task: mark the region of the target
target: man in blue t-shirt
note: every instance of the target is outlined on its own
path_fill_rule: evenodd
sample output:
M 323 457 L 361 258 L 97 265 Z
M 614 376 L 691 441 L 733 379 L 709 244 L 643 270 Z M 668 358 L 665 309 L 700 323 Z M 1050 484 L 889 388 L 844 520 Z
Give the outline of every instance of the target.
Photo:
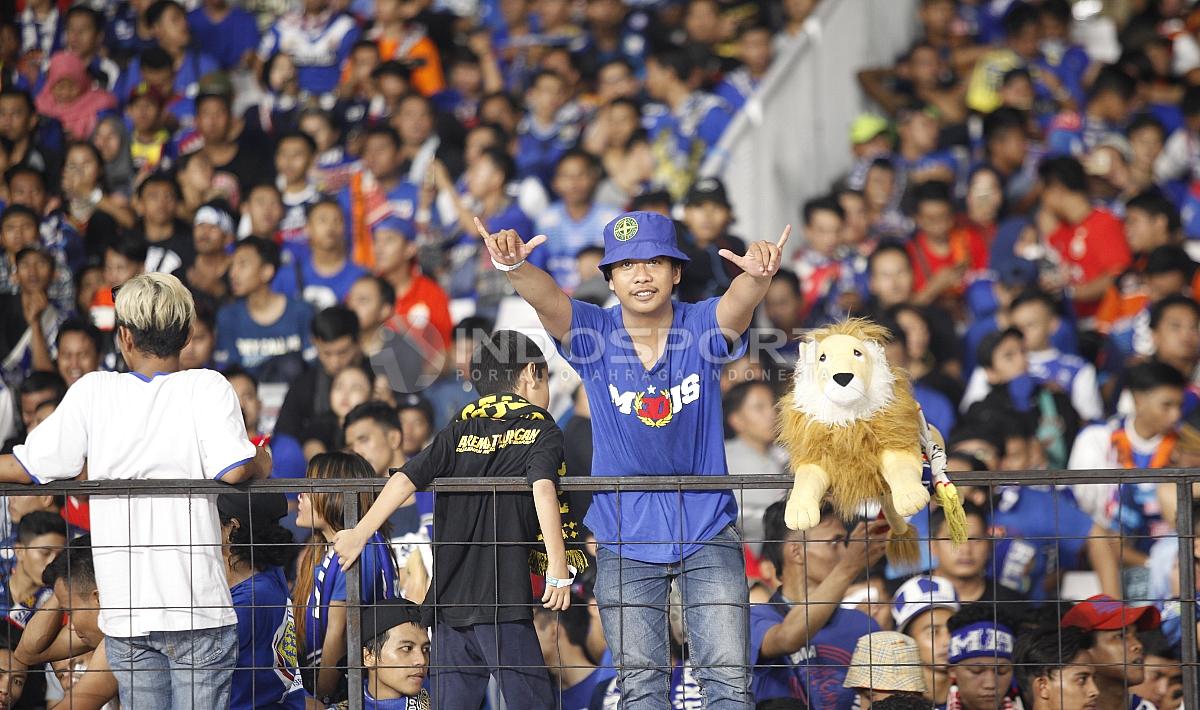
M 615 219 L 604 228 L 605 256 L 599 265 L 620 304 L 608 310 L 568 297 L 547 272 L 526 261 L 547 238 L 539 234 L 527 243 L 512 229 L 491 233 L 476 222 L 494 265 L 532 307 L 582 381 L 590 404 L 594 441 L 592 475 L 630 477 L 646 475 L 726 475 L 719 377 L 724 363 L 746 352 L 746 330 L 779 267 L 790 225 L 777 243 L 762 241 L 751 244 L 743 257 L 724 249 L 720 254 L 743 271 L 722 296 L 696 304 L 674 303 L 672 296 L 688 258 L 678 247 L 674 223 L 662 214 L 632 211 Z M 623 490 L 596 492 L 585 521 L 599 542 L 595 591 L 607 640 L 619 672 L 624 709 L 663 708 L 668 681 L 667 596 L 673 577 L 681 581 L 691 663 L 710 707 L 742 707 L 750 705 L 746 628 L 748 600 L 740 536 L 735 526 L 737 507 L 731 491 L 677 490 L 658 492 Z
M 753 689 L 756 701 L 780 698 L 804 698 L 809 707 L 848 710 L 855 706 L 856 691 L 842 686 L 859 637 L 882 629 L 870 616 L 858 610 L 841 608 L 838 604 L 858 575 L 875 565 L 884 554 L 886 543 L 886 523 L 879 521 L 869 527 L 860 522 L 848 544 L 846 525 L 825 505 L 819 524 L 804 533 L 788 529 L 784 521 L 785 501 L 778 501 L 769 507 L 763 517 L 764 535 L 763 557 L 773 563 L 782 584 L 767 604 L 754 604 L 750 614 L 750 659 L 754 666 Z

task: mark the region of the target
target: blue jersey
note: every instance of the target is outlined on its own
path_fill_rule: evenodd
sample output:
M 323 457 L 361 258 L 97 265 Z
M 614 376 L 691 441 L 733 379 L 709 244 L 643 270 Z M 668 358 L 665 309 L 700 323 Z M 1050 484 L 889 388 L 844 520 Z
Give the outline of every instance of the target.
M 239 365 L 254 373 L 271 358 L 292 354 L 308 358 L 310 346 L 309 331 L 313 313 L 312 307 L 301 300 L 289 298 L 283 314 L 273 324 L 261 325 L 253 320 L 248 310 L 245 299 L 240 299 L 221 308 L 217 315 L 217 342 L 213 357 L 214 363 L 220 370 L 232 365 Z
M 189 49 L 185 54 L 183 61 L 175 76 L 173 87 L 175 97 L 168 102 L 168 110 L 179 118 L 182 126 L 190 126 L 195 114 L 195 100 L 200 79 L 209 74 L 220 70 L 220 66 L 214 58 L 197 50 Z M 132 91 L 142 80 L 140 70 L 140 57 L 133 57 L 117 84 L 116 96 L 121 100 L 126 99 Z
M 239 65 L 243 57 L 256 49 L 260 41 L 257 24 L 253 15 L 237 7 L 233 7 L 225 18 L 219 22 L 213 22 L 202 7 L 198 7 L 186 15 L 192 37 L 197 46 L 202 47 L 226 70 L 232 69 Z
M 595 204 L 579 222 L 572 219 L 563 203 L 557 202 L 546 209 L 536 223 L 535 233 L 547 235 L 547 242 L 530 256 L 531 263 L 547 271 L 564 290 L 570 293 L 578 286 L 580 280 L 575 257 L 581 249 L 588 246 L 603 246 L 603 231 L 606 224 L 620 214 L 619 209 L 605 205 Z
M 343 302 L 353 283 L 369 272 L 350 261 L 347 257 L 339 271 L 333 274 L 322 274 L 317 271 L 313 263 L 310 246 L 302 243 L 294 243 L 286 250 L 284 260 L 272 284 L 272 290 L 288 296 L 301 298 L 317 311 Z
M 281 16 L 262 38 L 258 51 L 261 59 L 265 60 L 280 52 L 289 54 L 295 62 L 299 87 L 313 95 L 322 95 L 333 91 L 339 82 L 342 66 L 348 58 L 360 35 L 360 29 L 352 15 L 327 13 L 312 17 L 297 12 Z
M 716 86 L 714 92 L 717 97 L 725 101 L 731 112 L 737 113 L 754 93 L 762 81 L 751 77 L 749 71 L 744 67 L 735 70 L 727 74 L 720 84 Z
M 604 670 L 597 668 L 581 681 L 570 687 L 562 689 L 560 697 L 560 710 L 588 710 L 591 700 L 596 688 L 604 679 Z
M 1047 581 L 1056 579 L 1060 570 L 1071 570 L 1079 568 L 1093 521 L 1068 498 L 1055 492 L 1028 488 L 1004 487 L 997 501 L 991 520 L 991 533 L 994 538 L 993 563 L 987 574 L 998 583 L 1035 601 L 1061 597 L 1056 591 L 1046 589 Z
M 304 666 L 309 667 L 320 666 L 323 644 L 328 627 L 328 613 L 330 602 L 347 600 L 346 577 L 340 566 L 340 558 L 330 545 L 329 550 L 316 567 L 313 578 L 313 588 L 308 595 L 305 623 L 305 633 Z M 361 601 L 364 606 L 374 604 L 377 600 L 397 598 L 398 594 L 396 586 L 396 570 L 389 543 L 380 533 L 376 532 L 367 543 L 355 568 L 359 570 L 361 583 Z M 333 663 L 337 663 L 339 659 L 328 659 Z
M 232 676 L 230 710 L 275 709 L 302 710 L 305 706 L 304 692 L 299 670 L 295 628 L 287 583 L 282 568 L 273 567 L 239 583 L 230 590 L 238 623 L 239 646 L 237 668 Z
M 723 438 L 720 379 L 723 362 L 742 356 L 748 344 L 744 332 L 732 346 L 721 332 L 716 318 L 717 297 L 695 304 L 675 303 L 671 330 L 661 359 L 648 370 L 641 363 L 624 328 L 621 306 L 606 309 L 573 300 L 571 330 L 559 350 L 581 377 L 591 408 L 594 443 L 592 476 L 684 475 L 725 475 L 727 471 Z M 585 521 L 600 543 L 626 557 L 650 563 L 674 563 L 700 549 L 698 543 L 710 540 L 737 519 L 737 507 L 732 492 L 726 491 L 596 492 Z M 616 540 L 643 543 L 623 548 L 612 546 Z
M 42 60 L 48 62 L 51 55 L 63 47 L 65 24 L 65 18 L 61 16 L 56 6 L 52 3 L 45 19 L 38 19 L 35 12 L 28 6 L 15 18 L 20 37 L 20 53 L 41 52 Z
M 944 436 L 953 430 L 957 418 L 957 414 L 954 406 L 946 396 L 937 390 L 913 381 L 912 385 L 913 395 L 919 404 L 928 423 L 938 429 Z
M 762 644 L 768 630 L 784 621 L 791 604 L 777 591 L 768 604 L 751 605 L 750 618 L 751 662 L 754 667 L 752 686 L 753 697 L 758 701 L 779 698 L 800 698 L 806 700 L 808 707 L 832 710 L 851 710 L 856 705 L 856 691 L 842 687 L 857 641 L 862 636 L 882 629 L 870 616 L 856 610 L 836 609 L 824 627 L 811 637 L 809 644 L 789 656 L 770 659 L 761 655 Z
M 580 136 L 577 127 L 556 122 L 547 128 L 538 127 L 530 117 L 525 117 L 518 127 L 516 163 L 520 178 L 532 176 L 549 185 L 559 159 L 574 146 Z

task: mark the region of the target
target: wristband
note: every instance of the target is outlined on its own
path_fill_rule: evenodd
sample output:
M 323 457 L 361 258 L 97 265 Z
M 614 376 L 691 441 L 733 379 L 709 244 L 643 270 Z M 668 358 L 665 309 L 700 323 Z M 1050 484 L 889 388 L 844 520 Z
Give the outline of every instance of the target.
M 496 261 L 494 258 L 491 260 L 494 267 L 501 272 L 510 272 L 516 270 L 526 263 L 526 259 L 523 259 L 515 264 L 511 265 L 506 265 Z
M 556 588 L 569 587 L 574 583 L 576 575 L 578 571 L 576 567 L 568 564 L 568 571 L 571 576 L 567 579 L 559 579 L 552 576 L 548 573 L 545 576 L 545 582 L 548 587 Z

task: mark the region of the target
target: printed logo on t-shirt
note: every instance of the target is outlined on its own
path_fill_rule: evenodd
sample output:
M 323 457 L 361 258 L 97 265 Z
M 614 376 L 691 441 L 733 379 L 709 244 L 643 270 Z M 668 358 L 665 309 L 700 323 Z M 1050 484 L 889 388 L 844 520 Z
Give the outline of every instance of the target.
M 274 671 L 283 683 L 289 687 L 289 693 L 302 686 L 302 679 L 295 671 L 299 666 L 298 650 L 293 611 L 288 607 L 282 622 L 276 630 L 273 640 L 273 649 L 275 656 Z
M 698 400 L 700 395 L 700 376 L 694 373 L 684 378 L 680 384 L 665 390 L 652 386 L 637 392 L 621 392 L 615 386 L 610 384 L 610 394 L 612 402 L 622 414 L 635 416 L 645 425 L 654 428 L 665 427 L 683 407 Z

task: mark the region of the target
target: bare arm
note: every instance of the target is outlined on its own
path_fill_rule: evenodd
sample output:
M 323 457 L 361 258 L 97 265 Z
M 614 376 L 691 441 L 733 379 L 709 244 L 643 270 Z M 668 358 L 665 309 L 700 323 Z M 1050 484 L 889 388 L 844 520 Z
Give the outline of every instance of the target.
M 229 470 L 220 480 L 228 484 L 236 484 L 251 480 L 261 480 L 269 477 L 272 469 L 272 457 L 268 447 L 265 442 L 257 447 L 256 455 L 250 462 Z
M 534 236 L 527 244 L 514 230 L 506 230 L 490 235 L 480 220 L 476 217 L 475 225 L 491 257 L 495 262 L 508 266 L 521 265 L 517 269 L 507 272 L 508 279 L 519 295 L 534 308 L 543 326 L 555 340 L 562 341 L 570 329 L 572 314 L 571 300 L 548 273 L 525 261 L 536 247 L 544 243 L 548 239 L 543 235 Z
M 1086 542 L 1087 553 L 1092 567 L 1098 576 L 1102 592 L 1119 599 L 1122 592 L 1120 557 L 1120 541 L 1112 536 L 1110 532 L 1093 523 Z
M 82 677 L 74 682 L 63 699 L 50 710 L 101 710 L 107 703 L 118 696 L 118 686 L 116 680 L 109 667 L 105 651 L 105 642 L 101 641 L 89 660 L 87 668 Z
M 41 318 L 48 305 L 48 297 L 41 292 L 22 295 L 22 305 L 26 321 L 30 330 L 30 347 L 33 370 L 56 371 L 54 360 L 51 356 Z
M 568 579 L 570 576 L 566 560 L 559 501 L 553 480 L 537 480 L 533 485 L 534 503 L 548 558 L 547 575 L 560 579 Z M 557 611 L 566 610 L 570 605 L 570 587 L 552 587 L 547 584 L 542 600 L 545 608 Z
M 315 692 L 316 698 L 327 698 L 335 693 L 342 671 L 335 664 L 346 655 L 346 622 L 347 614 L 346 603 L 342 601 L 331 601 L 328 608 L 328 618 L 327 631 L 322 647 L 322 661 L 317 673 Z
M 18 460 L 11 454 L 0 455 L 0 482 L 4 483 L 31 484 L 33 481 Z
M 870 98 L 882 107 L 887 114 L 893 115 L 904 106 L 904 99 L 886 87 L 886 80 L 895 73 L 892 69 L 884 68 L 874 68 L 860 71 L 857 76 L 860 85 L 864 92 Z
M 14 654 L 18 660 L 30 666 L 72 658 L 92 649 L 72 632 L 70 626 L 62 623 L 63 611 L 55 597 L 50 597 L 45 605 L 36 610 L 29 621 Z
M 718 251 L 719 255 L 742 269 L 743 273 L 735 278 L 717 305 L 716 316 L 718 324 L 723 330 L 740 335 L 746 331 L 750 324 L 755 310 L 765 296 L 773 277 L 781 267 L 782 249 L 790 236 L 791 226 L 786 225 L 777 243 L 761 241 L 750 244 L 745 255 L 739 256 L 725 249 Z
M 804 603 L 794 606 L 780 623 L 769 629 L 764 636 L 759 654 L 760 658 L 776 658 L 794 653 L 804 647 L 815 633 L 824 627 L 843 598 L 847 589 L 858 575 L 879 560 L 885 550 L 887 525 L 879 520 L 869 527 L 860 522 L 853 534 L 853 542 L 831 573 L 807 597 Z M 863 538 L 869 529 L 871 542 L 863 543 Z
M 398 508 L 406 505 L 417 489 L 406 474 L 399 472 L 392 475 L 376 500 L 354 528 L 337 532 L 333 541 L 334 548 L 340 559 L 340 565 L 343 570 L 348 570 L 358 557 L 369 539 Z

